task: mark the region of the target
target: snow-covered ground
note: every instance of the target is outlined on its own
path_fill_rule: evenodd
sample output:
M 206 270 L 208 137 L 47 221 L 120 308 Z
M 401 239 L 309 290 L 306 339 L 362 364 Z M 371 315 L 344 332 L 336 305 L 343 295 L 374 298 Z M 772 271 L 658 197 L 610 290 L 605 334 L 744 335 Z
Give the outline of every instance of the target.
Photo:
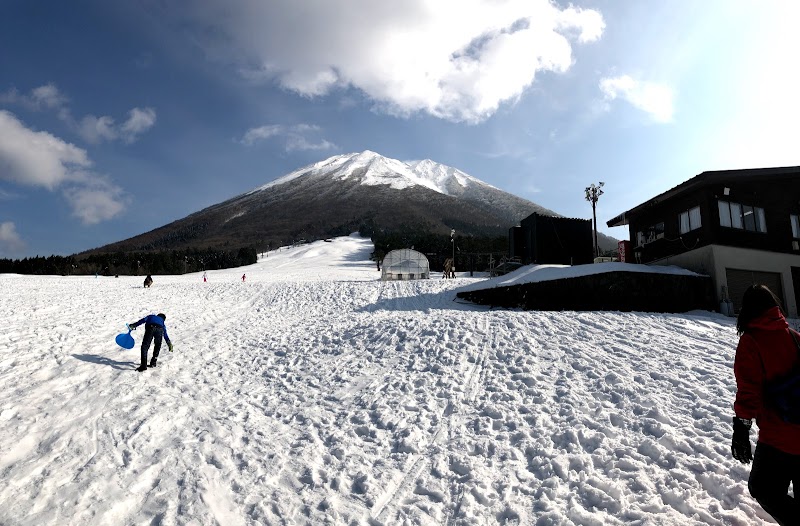
M 454 301 L 455 291 L 478 278 L 380 283 L 368 240 L 350 237 L 272 252 L 253 266 L 201 274 L 156 277 L 152 289 L 143 289 L 142 278 L 0 276 L 0 525 L 39 525 L 467 524 L 610 525 L 760 524 L 770 521 L 746 491 L 748 468 L 732 460 L 729 450 L 734 381 L 731 367 L 736 339 L 733 319 L 712 313 L 669 314 L 493 310 Z M 176 352 L 163 349 L 159 367 L 137 374 L 139 330 L 135 349 L 122 351 L 113 341 L 126 323 L 163 310 Z

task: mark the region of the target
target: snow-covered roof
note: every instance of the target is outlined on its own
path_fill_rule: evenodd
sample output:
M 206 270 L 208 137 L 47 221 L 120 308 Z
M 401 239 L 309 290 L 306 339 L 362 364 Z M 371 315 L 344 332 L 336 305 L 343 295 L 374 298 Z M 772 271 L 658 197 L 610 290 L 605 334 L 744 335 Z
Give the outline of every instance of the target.
M 676 266 L 660 266 L 613 262 L 569 266 L 551 264 L 539 265 L 530 265 L 522 267 L 505 275 L 490 279 L 465 287 L 460 291 L 468 291 L 519 285 L 528 283 L 573 278 L 583 276 L 612 272 L 633 272 L 700 276 L 696 273 Z

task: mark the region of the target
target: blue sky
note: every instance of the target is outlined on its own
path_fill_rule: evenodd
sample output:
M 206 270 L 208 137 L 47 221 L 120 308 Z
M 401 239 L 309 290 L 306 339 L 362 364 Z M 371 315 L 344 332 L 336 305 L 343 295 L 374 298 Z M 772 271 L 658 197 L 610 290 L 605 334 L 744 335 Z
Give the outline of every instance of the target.
M 597 209 L 601 230 L 617 238 L 627 238 L 626 228 L 606 229 L 605 221 L 705 170 L 799 165 L 800 81 L 795 33 L 800 21 L 800 3 L 790 0 L 672 0 L 668 1 L 590 0 L 568 3 L 543 0 L 296 0 L 260 0 L 172 2 L 79 0 L 74 2 L 6 0 L 0 8 L 0 257 L 70 254 L 140 234 L 261 185 L 302 166 L 337 154 L 370 150 L 401 160 L 428 158 L 458 168 L 493 185 L 571 217 L 592 217 L 583 189 L 591 183 L 606 183 Z

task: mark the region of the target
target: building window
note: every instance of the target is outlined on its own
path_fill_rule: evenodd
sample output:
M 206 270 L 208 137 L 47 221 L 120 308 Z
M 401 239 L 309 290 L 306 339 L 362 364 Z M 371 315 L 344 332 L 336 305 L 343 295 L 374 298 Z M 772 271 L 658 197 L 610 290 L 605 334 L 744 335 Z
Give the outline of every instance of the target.
M 699 207 L 694 207 L 687 211 L 680 214 L 680 233 L 684 234 L 692 230 L 698 229 L 702 226 L 701 221 L 700 208 Z
M 792 237 L 797 239 L 800 238 L 800 216 L 793 214 L 790 217 L 792 232 Z
M 653 242 L 664 237 L 664 223 L 662 222 L 655 225 L 649 227 L 643 231 L 637 232 L 637 246 L 643 246 L 644 244 Z
M 767 233 L 764 209 L 759 207 L 724 201 L 718 201 L 720 221 L 721 226 L 758 232 Z
M 727 227 L 731 227 L 731 216 L 729 203 L 724 201 L 718 201 L 718 205 L 720 222 L 720 226 Z

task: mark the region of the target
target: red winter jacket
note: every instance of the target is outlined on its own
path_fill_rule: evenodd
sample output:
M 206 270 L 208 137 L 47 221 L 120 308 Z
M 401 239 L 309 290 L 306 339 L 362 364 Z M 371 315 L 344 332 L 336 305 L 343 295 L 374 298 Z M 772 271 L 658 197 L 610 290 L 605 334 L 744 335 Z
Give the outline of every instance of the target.
M 759 429 L 758 441 L 772 446 L 786 453 L 800 455 L 800 425 L 785 423 L 764 398 L 764 388 L 766 384 L 787 374 L 800 362 L 797 347 L 792 337 L 787 323 L 779 308 L 775 307 L 751 321 L 740 338 L 735 357 L 734 368 L 737 384 L 737 390 L 734 408 L 737 417 L 749 419 L 755 418 Z

